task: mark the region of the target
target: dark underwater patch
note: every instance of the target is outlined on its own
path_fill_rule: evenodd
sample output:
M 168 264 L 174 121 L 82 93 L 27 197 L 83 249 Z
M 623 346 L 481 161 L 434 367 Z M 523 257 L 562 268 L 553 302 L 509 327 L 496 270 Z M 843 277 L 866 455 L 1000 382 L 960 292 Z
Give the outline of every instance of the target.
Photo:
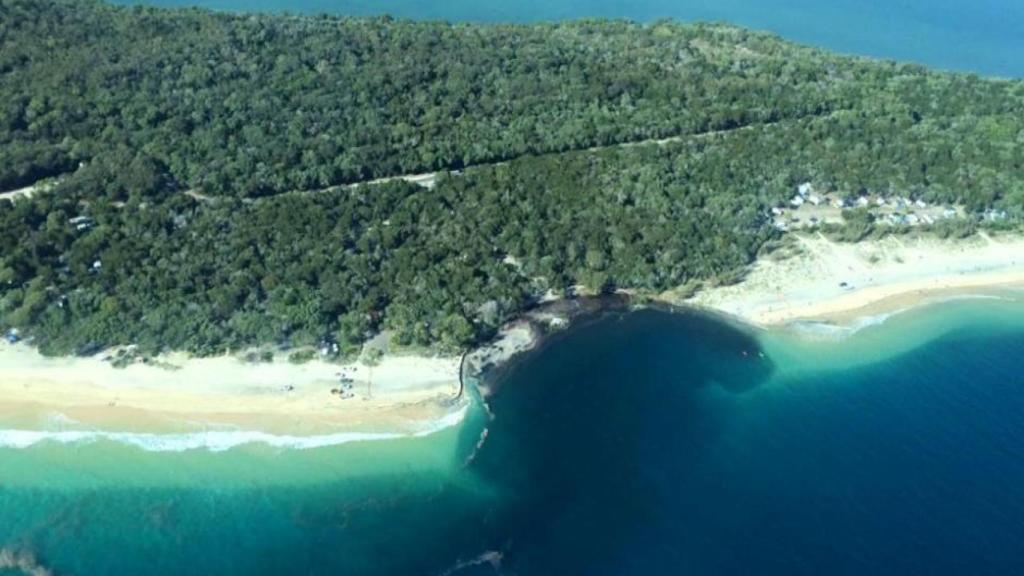
M 774 369 L 751 334 L 721 320 L 695 311 L 644 310 L 632 312 L 610 311 L 578 319 L 570 330 L 556 335 L 501 376 L 489 405 L 495 415 L 485 444 L 473 464 L 472 471 L 498 486 L 508 499 L 488 527 L 494 548 L 503 551 L 506 569 L 523 574 L 594 572 L 594 567 L 609 564 L 619 542 L 650 519 L 660 505 L 657 494 L 650 489 L 640 454 L 647 454 L 651 434 L 675 438 L 692 437 L 695 428 L 715 428 L 716 422 L 695 405 L 694 395 L 712 385 L 737 394 L 752 389 L 769 377 Z M 679 458 L 679 453 L 666 453 L 665 458 Z

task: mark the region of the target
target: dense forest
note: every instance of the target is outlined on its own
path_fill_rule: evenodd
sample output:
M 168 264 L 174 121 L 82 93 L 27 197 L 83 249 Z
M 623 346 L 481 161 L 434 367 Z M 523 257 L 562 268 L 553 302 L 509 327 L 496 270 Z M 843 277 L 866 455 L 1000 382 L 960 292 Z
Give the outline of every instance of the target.
M 0 0 L 0 190 L 20 188 L 51 177 L 51 189 L 0 203 L 0 328 L 18 328 L 49 353 L 83 352 L 133 342 L 149 353 L 172 348 L 210 355 L 269 343 L 285 347 L 334 342 L 350 353 L 377 330 L 390 329 L 399 343 L 462 347 L 486 336 L 549 289 L 562 292 L 577 284 L 601 289 L 630 288 L 653 292 L 692 283 L 733 279 L 778 234 L 766 214 L 803 182 L 851 193 L 870 191 L 963 205 L 973 217 L 987 210 L 1005 210 L 1012 223 L 1024 218 L 1024 82 L 930 72 L 920 67 L 836 56 L 729 26 L 585 21 L 559 24 L 485 26 L 364 19 L 223 14 L 204 11 L 114 7 L 88 0 Z M 399 181 L 345 186 L 390 175 L 441 171 L 433 189 Z

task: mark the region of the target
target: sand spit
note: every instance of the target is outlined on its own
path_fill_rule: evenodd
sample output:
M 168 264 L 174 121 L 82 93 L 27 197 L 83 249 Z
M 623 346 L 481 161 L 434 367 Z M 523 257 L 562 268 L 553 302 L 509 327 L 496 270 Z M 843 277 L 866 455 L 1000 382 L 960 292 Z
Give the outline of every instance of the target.
M 845 324 L 867 315 L 876 315 L 889 310 L 903 309 L 946 296 L 985 294 L 989 291 L 1024 288 L 1024 238 L 1017 236 L 994 237 L 983 235 L 964 240 L 943 240 L 932 238 L 902 238 L 894 236 L 854 244 L 836 243 L 820 235 L 796 235 L 794 245 L 781 254 L 757 261 L 744 281 L 734 285 L 703 290 L 686 303 L 722 312 L 759 326 L 783 325 L 808 320 Z

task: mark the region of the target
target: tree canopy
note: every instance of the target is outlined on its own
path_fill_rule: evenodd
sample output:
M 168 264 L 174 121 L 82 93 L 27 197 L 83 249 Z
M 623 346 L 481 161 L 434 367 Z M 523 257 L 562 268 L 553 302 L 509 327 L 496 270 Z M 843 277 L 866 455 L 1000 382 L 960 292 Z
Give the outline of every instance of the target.
M 400 342 L 461 347 L 485 336 L 548 290 L 563 291 L 574 285 L 659 291 L 694 282 L 735 277 L 778 232 L 765 214 L 803 182 L 852 193 L 866 190 L 963 205 L 971 215 L 1001 209 L 1018 221 L 1024 214 L 1024 83 L 929 71 L 917 66 L 837 56 L 730 26 L 592 21 L 529 25 L 457 25 L 376 19 L 223 14 L 206 11 L 115 7 L 91 0 L 0 0 L 0 189 L 13 189 L 60 176 L 52 190 L 0 204 L 0 327 L 21 329 L 52 354 L 134 342 L 148 350 L 184 349 L 205 355 L 262 344 L 292 346 L 334 341 L 351 350 L 377 330 L 391 328 Z M 440 171 L 433 189 L 401 182 L 352 185 L 385 176 Z

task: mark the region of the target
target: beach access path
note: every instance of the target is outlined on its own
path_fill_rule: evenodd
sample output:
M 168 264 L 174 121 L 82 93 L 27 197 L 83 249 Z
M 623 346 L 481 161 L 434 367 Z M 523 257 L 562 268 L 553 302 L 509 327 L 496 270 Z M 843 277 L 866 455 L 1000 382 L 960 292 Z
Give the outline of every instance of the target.
M 31 198 L 33 194 L 37 191 L 38 185 L 34 185 L 11 191 L 0 192 L 0 201 L 4 200 L 13 201 L 18 198 Z

